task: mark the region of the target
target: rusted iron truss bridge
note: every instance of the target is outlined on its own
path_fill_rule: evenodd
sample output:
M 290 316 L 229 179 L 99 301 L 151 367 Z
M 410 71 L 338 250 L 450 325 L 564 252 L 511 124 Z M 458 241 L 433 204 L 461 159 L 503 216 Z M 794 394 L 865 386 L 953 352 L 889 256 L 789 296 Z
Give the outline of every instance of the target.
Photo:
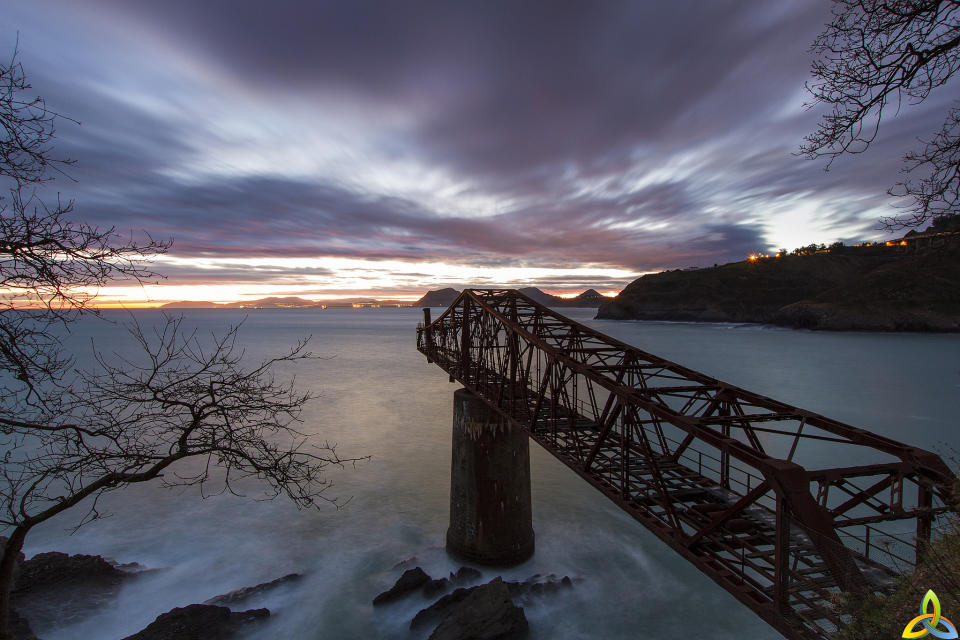
M 433 322 L 428 308 L 416 334 L 418 350 L 554 455 L 788 638 L 830 638 L 849 619 L 834 606 L 838 592 L 882 591 L 891 587 L 895 576 L 911 567 L 929 539 L 937 518 L 954 504 L 953 474 L 937 455 L 751 392 L 642 351 L 571 320 L 513 290 L 467 290 Z M 852 461 L 873 461 L 860 466 L 834 466 Z

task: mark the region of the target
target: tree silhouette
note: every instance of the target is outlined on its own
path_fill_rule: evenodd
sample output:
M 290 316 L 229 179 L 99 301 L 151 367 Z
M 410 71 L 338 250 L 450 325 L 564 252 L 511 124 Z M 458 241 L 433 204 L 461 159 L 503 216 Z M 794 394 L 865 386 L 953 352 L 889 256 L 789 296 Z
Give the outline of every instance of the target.
M 821 120 L 816 131 L 806 137 L 800 151 L 809 157 L 827 157 L 829 165 L 838 155 L 863 153 L 877 137 L 883 117 L 898 113 L 903 103 L 914 104 L 925 101 L 934 90 L 947 84 L 960 68 L 960 3 L 956 0 L 835 0 L 832 20 L 813 44 L 812 81 L 806 85 L 816 104 L 826 104 L 832 108 Z M 948 112 L 942 128 L 923 144 L 923 148 L 906 154 L 904 173 L 923 176 L 915 180 L 908 177 L 889 190 L 890 194 L 911 199 L 907 215 L 884 219 L 888 228 L 919 226 L 937 216 L 960 214 L 960 106 L 954 106 Z
M 100 286 L 120 279 L 144 280 L 156 276 L 142 261 L 169 248 L 170 242 L 124 238 L 113 229 L 101 229 L 71 220 L 73 202 L 46 204 L 39 188 L 70 164 L 51 155 L 55 124 L 62 116 L 48 110 L 43 99 L 23 96 L 30 88 L 15 50 L 8 64 L 0 66 L 0 174 L 7 196 L 0 198 L 0 457 L 0 524 L 7 536 L 0 560 L 0 640 L 8 640 L 9 603 L 16 563 L 26 536 L 34 526 L 68 510 L 79 508 L 78 527 L 99 517 L 98 500 L 105 493 L 130 484 L 158 479 L 166 486 L 199 485 L 202 495 L 212 489 L 235 492 L 238 479 L 258 478 L 270 497 L 285 495 L 301 508 L 327 501 L 325 467 L 356 461 L 338 458 L 333 444 L 311 442 L 311 436 L 296 427 L 309 393 L 298 392 L 291 381 L 278 381 L 273 371 L 312 357 L 303 340 L 279 356 L 248 364 L 237 344 L 237 326 L 204 340 L 184 328 L 182 319 L 170 317 L 158 328 L 146 331 L 135 323 L 128 328 L 139 350 L 128 358 L 97 352 L 93 369 L 79 371 L 60 339 L 75 319 L 97 311 L 90 306 Z

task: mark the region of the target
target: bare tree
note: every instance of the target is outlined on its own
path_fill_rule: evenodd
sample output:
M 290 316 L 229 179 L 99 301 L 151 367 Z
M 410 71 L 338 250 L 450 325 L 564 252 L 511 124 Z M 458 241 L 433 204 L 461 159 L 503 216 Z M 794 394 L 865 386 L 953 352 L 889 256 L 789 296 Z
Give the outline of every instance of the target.
M 170 246 L 147 237 L 142 243 L 71 219 L 73 202 L 46 205 L 39 189 L 69 162 L 53 158 L 51 143 L 58 114 L 49 111 L 41 98 L 23 98 L 29 87 L 15 51 L 9 63 L 0 67 L 0 176 L 8 195 L 0 199 L 0 457 L 0 526 L 8 535 L 0 560 L 0 640 L 8 640 L 9 602 L 16 562 L 28 532 L 35 526 L 70 509 L 79 508 L 76 527 L 99 518 L 98 501 L 103 494 L 131 484 L 157 479 L 167 486 L 198 485 L 203 495 L 214 484 L 218 491 L 240 492 L 246 478 L 258 479 L 270 498 L 285 494 L 300 508 L 319 504 L 330 484 L 323 472 L 328 465 L 356 461 L 338 458 L 333 445 L 316 443 L 295 427 L 310 394 L 296 391 L 292 380 L 278 383 L 273 371 L 312 357 L 303 340 L 282 355 L 250 365 L 237 345 L 237 327 L 205 340 L 184 329 L 182 319 L 170 318 L 151 333 L 134 324 L 128 327 L 140 355 L 128 358 L 96 352 L 96 366 L 87 372 L 78 369 L 60 339 L 81 314 L 97 312 L 91 306 L 99 286 L 121 279 L 141 281 L 155 276 L 142 260 Z
M 148 256 L 166 251 L 171 243 L 155 241 L 148 236 L 141 242 L 122 238 L 114 228 L 102 229 L 71 220 L 73 201 L 48 203 L 41 198 L 39 188 L 73 162 L 53 156 L 51 146 L 57 120 L 64 117 L 48 109 L 42 97 L 24 97 L 30 88 L 15 49 L 8 64 L 0 64 L 0 191 L 0 392 L 4 397 L 15 396 L 24 401 L 40 402 L 39 386 L 56 379 L 71 363 L 60 349 L 56 324 L 64 326 L 87 308 L 98 287 L 112 281 L 128 279 L 143 281 L 156 275 L 141 262 Z
M 936 89 L 947 84 L 960 67 L 960 2 L 956 0 L 834 0 L 833 18 L 814 43 L 812 50 L 816 57 L 812 65 L 813 82 L 806 84 L 816 103 L 829 105 L 831 109 L 821 120 L 816 131 L 805 138 L 801 151 L 809 157 L 827 157 L 829 161 L 845 153 L 857 154 L 866 151 L 878 134 L 884 115 L 898 112 L 904 102 L 915 104 L 924 101 Z M 927 172 L 919 180 L 907 178 L 888 192 L 913 199 L 908 215 L 883 220 L 890 229 L 920 225 L 936 216 L 960 214 L 960 124 L 960 106 L 950 110 L 941 130 L 924 143 L 924 149 L 907 154 L 904 173 Z
M 165 487 L 199 485 L 202 495 L 214 490 L 242 494 L 242 479 L 257 478 L 270 498 L 284 494 L 301 509 L 321 501 L 337 502 L 323 493 L 330 485 L 323 472 L 329 464 L 342 465 L 333 445 L 311 443 L 309 436 L 294 427 L 310 394 L 297 392 L 292 381 L 278 382 L 272 373 L 276 366 L 311 358 L 303 340 L 283 355 L 244 368 L 242 351 L 237 348 L 237 327 L 206 341 L 182 329 L 182 318 L 167 318 L 165 324 L 150 333 L 133 324 L 131 331 L 139 347 L 137 358 L 98 355 L 96 368 L 61 386 L 57 400 L 17 418 L 0 414 L 1 445 L 6 452 L 0 479 L 0 526 L 7 528 L 9 537 L 0 566 L 0 638 L 4 638 L 15 562 L 28 531 L 38 524 L 79 505 L 83 508 L 76 527 L 99 518 L 98 499 L 105 493 L 135 483 L 159 479 Z

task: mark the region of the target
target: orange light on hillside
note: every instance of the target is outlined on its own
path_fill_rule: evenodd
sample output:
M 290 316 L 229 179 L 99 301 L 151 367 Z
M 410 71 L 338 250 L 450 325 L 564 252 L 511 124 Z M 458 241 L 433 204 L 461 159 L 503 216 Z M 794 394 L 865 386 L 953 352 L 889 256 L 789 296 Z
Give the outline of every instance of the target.
M 752 254 L 749 257 L 748 255 L 748 260 L 752 262 L 757 260 L 758 255 Z

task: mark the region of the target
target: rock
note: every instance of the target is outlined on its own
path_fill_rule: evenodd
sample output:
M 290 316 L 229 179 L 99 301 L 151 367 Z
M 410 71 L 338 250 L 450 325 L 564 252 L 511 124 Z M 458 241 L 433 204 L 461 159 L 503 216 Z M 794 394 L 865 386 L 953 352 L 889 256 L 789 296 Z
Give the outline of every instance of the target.
M 137 575 L 116 568 L 100 556 L 82 555 L 71 556 L 56 551 L 38 554 L 22 564 L 21 571 L 11 595 L 11 604 L 41 632 L 80 621 L 111 601 L 125 581 Z
M 422 588 L 422 592 L 425 596 L 429 597 L 447 589 L 451 583 L 447 578 L 443 578 L 439 579 L 433 579 L 424 584 Z
M 176 608 L 157 617 L 155 621 L 139 632 L 122 640 L 224 640 L 235 637 L 235 634 L 251 624 L 269 617 L 269 609 L 256 609 L 240 612 L 231 612 L 228 608 L 209 605 L 192 604 L 186 607 Z
M 203 602 L 203 604 L 210 605 L 229 606 L 243 601 L 252 597 L 259 596 L 271 590 L 288 583 L 296 581 L 302 578 L 302 574 L 294 573 L 290 573 L 274 580 L 249 587 L 238 589 L 225 594 L 218 595 Z
M 412 591 L 421 587 L 431 581 L 431 577 L 427 574 L 419 567 L 415 567 L 404 572 L 391 589 L 380 594 L 373 600 L 373 605 L 380 605 L 400 598 Z
M 537 574 L 525 581 L 521 582 L 509 582 L 505 583 L 509 590 L 512 598 L 518 599 L 525 604 L 529 601 L 531 596 L 540 596 L 554 593 L 560 589 L 571 588 L 573 584 L 572 580 L 567 576 L 560 578 L 553 574 L 544 577 Z
M 129 573 L 141 573 L 159 571 L 155 569 L 149 569 L 137 562 L 121 563 L 114 559 L 109 557 L 104 557 L 103 559 L 112 566 L 117 569 Z
M 529 627 L 522 608 L 515 606 L 511 600 L 509 590 L 499 576 L 489 583 L 471 589 L 467 597 L 460 601 L 441 622 L 430 636 L 428 640 L 510 640 L 528 637 Z
M 8 629 L 13 640 L 39 640 L 32 630 L 28 621 L 25 617 L 20 616 L 16 610 L 10 608 L 9 613 L 9 618 Z
M 119 583 L 131 575 L 115 567 L 100 556 L 84 555 L 71 556 L 58 552 L 48 552 L 35 555 L 30 560 L 23 563 L 16 590 L 35 592 L 46 588 L 67 586 L 74 587 L 88 587 L 90 583 Z
M 522 582 L 504 582 L 512 599 L 518 599 L 524 603 L 530 602 L 531 598 L 548 594 L 573 586 L 573 581 L 567 576 L 560 578 L 553 574 L 543 577 L 538 574 Z M 445 618 L 449 614 L 474 591 L 484 585 L 478 585 L 472 587 L 460 588 L 442 597 L 430 606 L 419 611 L 411 622 L 410 628 L 414 629 L 422 627 L 430 623 L 435 623 Z M 480 577 L 481 573 L 475 569 L 463 567 L 455 574 L 451 574 L 452 580 L 472 580 Z
M 466 584 L 480 580 L 482 574 L 479 570 L 469 567 L 463 566 L 458 569 L 456 573 L 450 573 L 450 581 L 454 584 Z
M 466 599 L 478 586 L 466 588 L 459 588 L 449 594 L 445 595 L 430 606 L 418 612 L 411 622 L 410 628 L 415 629 L 431 623 L 435 623 L 441 620 L 449 614 L 457 604 Z

